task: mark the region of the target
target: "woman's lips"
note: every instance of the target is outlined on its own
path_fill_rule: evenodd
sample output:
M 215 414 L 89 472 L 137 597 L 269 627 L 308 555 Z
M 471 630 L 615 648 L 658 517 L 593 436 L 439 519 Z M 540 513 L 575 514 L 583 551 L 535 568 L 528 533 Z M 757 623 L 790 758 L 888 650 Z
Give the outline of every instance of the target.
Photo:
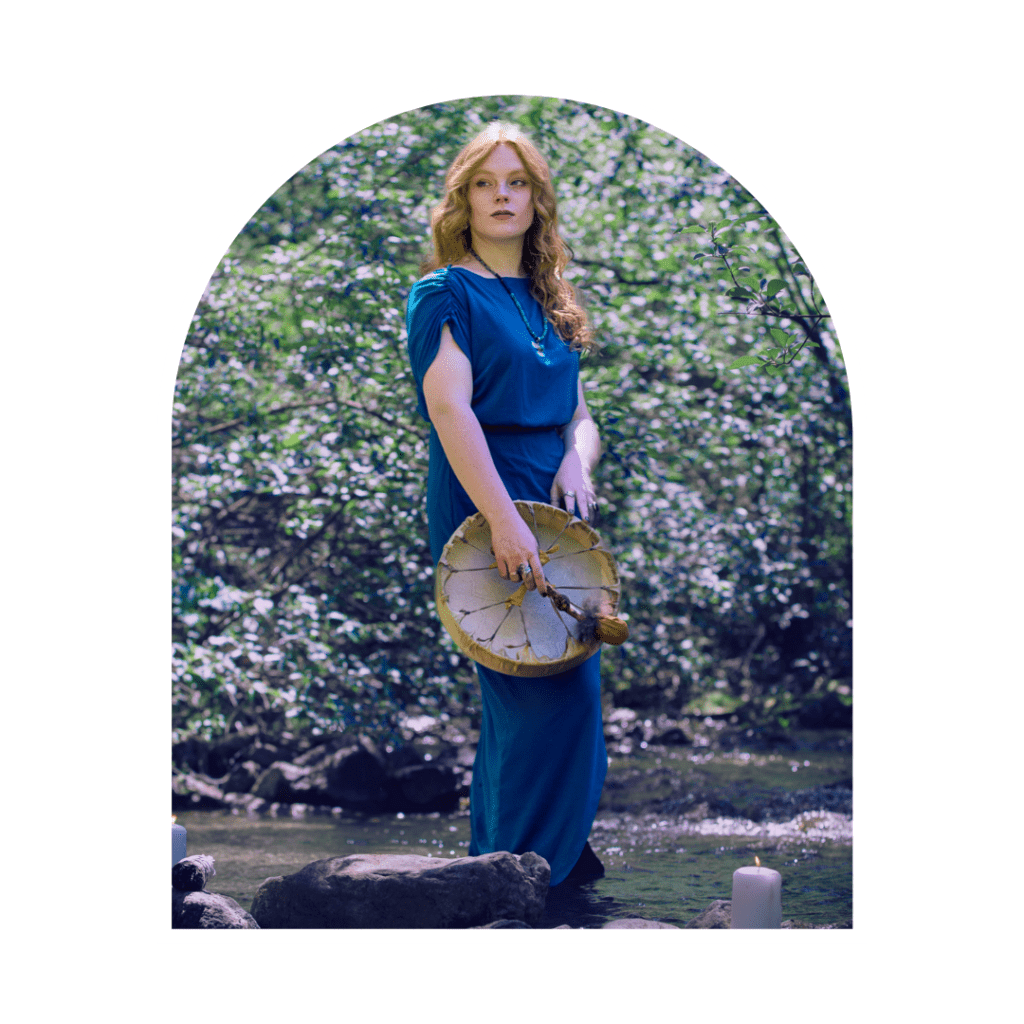
M 497 211 L 490 216 L 494 217 L 512 217 L 515 215 L 510 211 L 506 211 Z

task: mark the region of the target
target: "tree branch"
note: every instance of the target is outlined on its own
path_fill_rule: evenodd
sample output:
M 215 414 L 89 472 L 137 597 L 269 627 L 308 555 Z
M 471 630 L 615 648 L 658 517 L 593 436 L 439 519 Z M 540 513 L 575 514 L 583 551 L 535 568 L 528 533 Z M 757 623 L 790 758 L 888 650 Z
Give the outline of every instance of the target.
M 308 536 L 287 555 L 284 560 L 270 570 L 268 574 L 268 579 L 281 578 L 290 564 L 324 535 L 328 529 L 344 514 L 344 506 L 341 506 L 323 522 L 319 530 Z M 298 578 L 304 578 L 312 570 L 308 570 Z M 294 584 L 297 580 L 289 580 L 288 586 Z
M 207 435 L 219 433 L 249 422 L 253 415 L 270 416 L 300 408 L 315 408 L 333 404 L 342 405 L 369 416 L 375 417 L 393 428 L 413 435 L 421 439 L 426 439 L 425 432 L 399 422 L 390 414 L 369 409 L 353 401 L 336 397 L 310 401 L 298 401 L 260 412 L 258 408 L 248 415 L 207 428 L 197 428 L 199 433 Z M 179 438 L 172 443 L 173 448 L 181 447 L 184 441 Z
M 264 411 L 260 415 L 269 416 L 299 408 L 313 408 L 337 403 L 338 399 L 334 397 L 315 401 L 298 401 Z M 249 422 L 252 415 L 258 412 L 258 408 L 248 415 L 201 430 L 201 432 L 208 435 L 222 432 L 242 424 Z M 173 446 L 180 446 L 181 441 L 175 441 Z
M 571 262 L 584 266 L 597 266 L 612 272 L 618 282 L 625 285 L 639 287 L 639 286 L 658 285 L 663 284 L 662 279 L 657 277 L 648 279 L 634 280 L 623 277 L 618 268 L 612 264 L 599 260 L 590 260 L 577 257 Z

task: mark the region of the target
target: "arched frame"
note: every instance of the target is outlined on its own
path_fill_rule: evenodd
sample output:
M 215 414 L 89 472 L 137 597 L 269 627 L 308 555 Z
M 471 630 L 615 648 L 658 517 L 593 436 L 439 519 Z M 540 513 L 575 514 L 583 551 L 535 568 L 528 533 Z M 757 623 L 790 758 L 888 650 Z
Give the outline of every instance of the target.
M 857 835 L 854 851 L 854 910 L 858 923 L 864 911 L 866 831 L 865 811 L 867 699 L 867 404 L 861 364 L 852 326 L 838 289 L 822 258 L 795 217 L 754 172 L 704 134 L 671 115 L 629 97 L 582 86 L 556 82 L 488 80 L 452 84 L 402 95 L 347 118 L 308 142 L 260 181 L 222 226 L 190 280 L 169 332 L 157 397 L 156 440 L 156 551 L 158 583 L 156 720 L 158 724 L 156 774 L 158 806 L 157 847 L 162 853 L 168 837 L 161 825 L 169 815 L 170 627 L 170 404 L 178 360 L 189 320 L 220 260 L 244 226 L 277 189 L 308 162 L 349 135 L 404 112 L 436 102 L 494 95 L 530 95 L 587 102 L 640 119 L 669 132 L 728 171 L 775 219 L 813 275 L 831 312 L 849 379 L 853 436 L 853 655 L 855 695 L 854 735 Z M 371 938 L 383 942 L 385 934 Z

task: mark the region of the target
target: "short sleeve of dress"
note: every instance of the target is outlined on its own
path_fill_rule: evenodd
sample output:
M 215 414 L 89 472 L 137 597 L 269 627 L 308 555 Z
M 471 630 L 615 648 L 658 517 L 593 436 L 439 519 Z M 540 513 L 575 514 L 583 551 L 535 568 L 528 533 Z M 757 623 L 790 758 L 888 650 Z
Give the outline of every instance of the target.
M 442 328 L 447 322 L 455 343 L 472 362 L 467 297 L 446 268 L 441 268 L 415 283 L 411 288 L 407 304 L 406 321 L 409 357 L 417 391 L 418 410 L 423 418 L 430 421 L 423 393 L 423 378 L 438 353 Z

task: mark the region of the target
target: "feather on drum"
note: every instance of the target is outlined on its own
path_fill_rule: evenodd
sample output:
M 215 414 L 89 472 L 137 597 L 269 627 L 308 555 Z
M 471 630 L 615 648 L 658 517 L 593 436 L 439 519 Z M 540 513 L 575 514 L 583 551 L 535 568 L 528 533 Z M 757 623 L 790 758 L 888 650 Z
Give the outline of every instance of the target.
M 440 619 L 460 649 L 473 660 L 502 673 L 515 676 L 546 676 L 571 669 L 591 657 L 601 647 L 590 618 L 616 615 L 620 596 L 619 576 L 613 557 L 591 526 L 566 511 L 542 502 L 514 501 L 515 507 L 535 535 L 546 580 L 574 605 L 591 614 L 583 622 L 557 607 L 556 602 L 516 581 L 505 580 L 499 575 L 491 546 L 490 528 L 482 512 L 468 517 L 453 533 L 440 556 L 435 575 L 435 596 Z

